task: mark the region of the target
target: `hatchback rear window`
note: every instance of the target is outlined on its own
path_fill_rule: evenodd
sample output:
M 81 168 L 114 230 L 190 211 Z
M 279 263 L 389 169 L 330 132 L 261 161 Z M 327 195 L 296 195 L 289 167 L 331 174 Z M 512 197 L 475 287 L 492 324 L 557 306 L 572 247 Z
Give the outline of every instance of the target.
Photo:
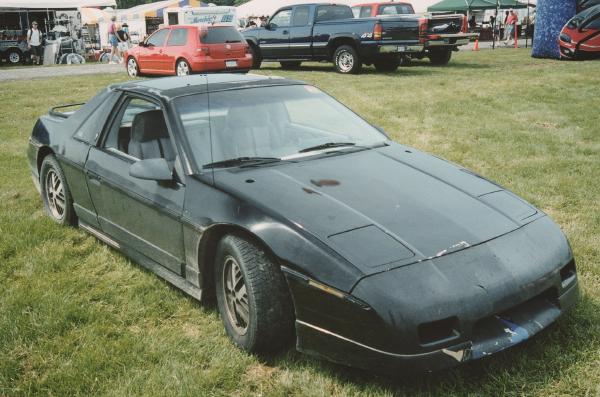
M 205 31 L 201 33 L 201 42 L 207 44 L 234 43 L 238 43 L 243 42 L 243 38 L 241 34 L 233 27 L 212 27 L 214 28 L 209 28 Z

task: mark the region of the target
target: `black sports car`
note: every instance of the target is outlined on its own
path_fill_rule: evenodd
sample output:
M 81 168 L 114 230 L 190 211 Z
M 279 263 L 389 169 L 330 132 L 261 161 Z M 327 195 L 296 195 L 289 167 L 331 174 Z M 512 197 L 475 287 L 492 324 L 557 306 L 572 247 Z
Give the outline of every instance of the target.
M 221 75 L 198 76 L 137 81 L 111 86 L 72 113 L 55 108 L 40 118 L 33 130 L 28 153 L 32 174 L 49 215 L 60 224 L 76 225 L 119 250 L 198 300 L 215 296 L 225 328 L 234 343 L 252 353 L 276 349 L 295 339 L 297 349 L 343 364 L 371 369 L 432 371 L 487 356 L 521 342 L 549 325 L 578 300 L 578 285 L 574 259 L 566 237 L 548 216 L 502 187 L 463 168 L 392 141 L 382 132 L 318 89 L 298 81 L 257 76 Z

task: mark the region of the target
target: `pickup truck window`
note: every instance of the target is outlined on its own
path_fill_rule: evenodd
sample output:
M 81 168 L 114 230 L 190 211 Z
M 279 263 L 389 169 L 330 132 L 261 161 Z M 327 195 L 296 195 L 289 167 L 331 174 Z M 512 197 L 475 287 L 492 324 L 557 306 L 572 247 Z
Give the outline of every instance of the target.
M 310 7 L 306 6 L 299 6 L 294 9 L 293 18 L 293 26 L 304 26 L 308 25 L 309 19 Z
M 290 9 L 285 9 L 287 10 L 282 10 L 273 16 L 271 20 L 270 21 L 271 26 L 276 27 L 289 27 L 291 23 L 292 10 Z
M 380 6 L 377 15 L 388 15 L 409 14 L 414 14 L 414 11 L 411 5 L 407 4 L 398 4 L 394 5 L 384 5 Z
M 350 7 L 343 5 L 326 5 L 322 6 L 318 6 L 317 8 L 315 21 L 318 22 L 343 19 L 353 19 L 354 16 Z

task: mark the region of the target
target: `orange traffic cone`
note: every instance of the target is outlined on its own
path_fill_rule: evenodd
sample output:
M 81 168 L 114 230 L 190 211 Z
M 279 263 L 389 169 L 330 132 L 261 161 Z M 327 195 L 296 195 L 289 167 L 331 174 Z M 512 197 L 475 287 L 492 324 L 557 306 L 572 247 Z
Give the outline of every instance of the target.
M 473 51 L 479 51 L 479 40 L 477 36 L 473 49 Z

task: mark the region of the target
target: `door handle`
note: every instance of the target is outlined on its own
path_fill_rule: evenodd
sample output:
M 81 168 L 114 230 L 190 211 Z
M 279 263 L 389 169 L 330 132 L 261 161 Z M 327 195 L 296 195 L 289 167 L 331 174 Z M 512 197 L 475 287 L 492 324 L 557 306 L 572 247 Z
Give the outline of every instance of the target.
M 289 31 L 287 30 L 283 30 L 283 32 L 281 33 L 285 34 L 289 34 Z

